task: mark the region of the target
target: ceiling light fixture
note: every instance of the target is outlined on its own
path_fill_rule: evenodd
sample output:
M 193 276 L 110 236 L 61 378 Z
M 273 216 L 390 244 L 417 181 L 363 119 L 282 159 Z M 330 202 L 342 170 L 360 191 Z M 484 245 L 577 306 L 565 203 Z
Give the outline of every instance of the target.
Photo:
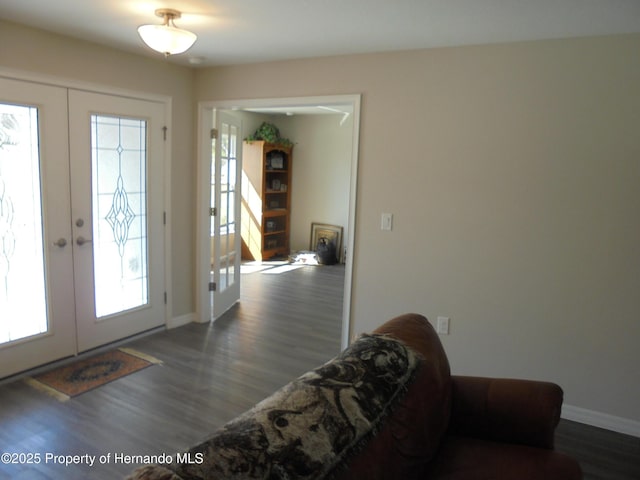
M 181 12 L 173 9 L 157 9 L 155 12 L 156 16 L 164 18 L 164 23 L 161 25 L 143 25 L 138 28 L 138 32 L 143 41 L 152 49 L 161 53 L 165 54 L 165 56 L 183 53 L 193 45 L 197 38 L 195 34 L 187 30 L 181 29 L 174 25 L 174 20 L 181 17 Z

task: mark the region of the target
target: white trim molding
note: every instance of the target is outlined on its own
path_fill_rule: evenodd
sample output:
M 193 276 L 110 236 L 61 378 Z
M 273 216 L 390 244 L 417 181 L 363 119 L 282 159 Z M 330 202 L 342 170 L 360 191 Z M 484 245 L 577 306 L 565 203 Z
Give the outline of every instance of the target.
M 361 93 L 335 95 L 231 100 L 205 101 L 198 103 L 198 135 L 197 199 L 196 227 L 197 231 L 196 264 L 196 307 L 195 322 L 204 323 L 211 321 L 211 308 L 208 287 L 210 273 L 210 243 L 208 239 L 210 232 L 208 226 L 210 189 L 210 138 L 208 133 L 213 126 L 213 112 L 220 110 L 240 110 L 248 108 L 273 108 L 315 106 L 320 105 L 327 106 L 350 105 L 353 109 L 353 115 L 350 188 L 349 197 L 349 212 L 348 216 L 349 234 L 347 241 L 347 258 L 345 268 L 345 273 L 341 339 L 341 348 L 346 348 L 353 333 L 351 320 L 352 310 L 352 296 L 356 231 L 356 205 L 357 199 L 361 101 Z
M 640 422 L 633 420 L 582 408 L 565 404 L 562 408 L 562 418 L 597 427 L 640 438 Z
M 180 327 L 196 321 L 196 316 L 195 312 L 171 318 L 167 321 L 166 326 L 168 330 Z

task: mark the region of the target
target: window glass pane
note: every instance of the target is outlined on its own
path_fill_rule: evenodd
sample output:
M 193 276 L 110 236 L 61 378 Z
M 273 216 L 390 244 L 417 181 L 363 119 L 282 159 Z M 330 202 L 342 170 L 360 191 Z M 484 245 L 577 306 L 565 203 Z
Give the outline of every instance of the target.
M 40 179 L 40 163 L 38 129 L 38 112 L 35 107 L 0 104 L 0 344 L 47 332 L 48 328 L 46 299 L 45 264 L 43 241 L 42 205 Z
M 231 157 L 228 161 L 228 179 L 229 189 L 231 190 L 235 190 L 236 188 L 237 181 L 236 176 L 236 159 Z
M 221 158 L 228 158 L 229 154 L 229 126 L 226 124 L 222 124 L 221 129 Z
M 147 126 L 145 120 L 93 115 L 91 119 L 92 145 L 92 188 L 94 271 L 96 316 L 100 318 L 148 304 L 148 254 L 146 172 L 147 166 Z
M 227 224 L 234 224 L 235 222 L 234 210 L 235 202 L 235 196 L 234 192 L 229 192 L 228 196 L 227 207 Z
M 237 154 L 236 153 L 236 146 L 237 142 L 238 130 L 236 126 L 235 125 L 231 125 L 230 130 L 230 152 L 229 156 L 232 158 L 236 158 Z
M 226 195 L 221 195 L 220 222 L 221 227 L 227 225 L 228 221 L 228 196 Z

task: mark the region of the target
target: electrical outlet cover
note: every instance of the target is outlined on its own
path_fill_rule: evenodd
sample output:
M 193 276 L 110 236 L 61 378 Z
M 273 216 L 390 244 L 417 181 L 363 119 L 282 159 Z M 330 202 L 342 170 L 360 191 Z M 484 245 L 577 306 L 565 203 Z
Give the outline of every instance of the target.
M 450 318 L 448 317 L 440 317 L 440 315 L 437 319 L 436 330 L 438 334 L 448 335 L 449 333 L 449 326 Z

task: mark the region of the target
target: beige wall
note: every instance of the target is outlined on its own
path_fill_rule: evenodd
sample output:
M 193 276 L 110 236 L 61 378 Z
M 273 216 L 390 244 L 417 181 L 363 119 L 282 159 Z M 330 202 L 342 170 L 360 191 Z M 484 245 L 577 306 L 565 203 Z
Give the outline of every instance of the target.
M 280 129 L 283 135 L 295 142 L 293 153 L 291 237 L 291 247 L 293 251 L 308 250 L 310 246 L 311 222 L 324 223 L 343 227 L 343 247 L 349 237 L 348 218 L 353 124 L 352 116 L 340 126 L 342 115 L 299 115 L 279 120 Z
M 640 134 L 640 36 L 634 35 L 327 58 L 215 68 L 197 71 L 196 99 L 215 100 L 362 93 L 362 106 L 353 305 L 353 333 L 371 330 L 390 316 L 409 311 L 422 312 L 433 320 L 439 315 L 451 316 L 451 335 L 442 338 L 455 373 L 522 377 L 555 380 L 565 388 L 567 404 L 640 423 L 640 384 L 637 380 L 640 333 Z M 381 212 L 394 212 L 394 230 L 386 233 L 379 230 Z
M 172 304 L 174 317 L 191 314 L 194 310 L 195 194 L 195 166 L 194 162 L 195 138 L 193 91 L 194 70 L 176 66 L 162 60 L 155 60 L 56 35 L 6 22 L 0 20 L 0 67 L 13 69 L 110 87 L 170 96 L 172 100 L 173 125 L 172 140 L 171 204 L 172 250 L 173 295 Z

